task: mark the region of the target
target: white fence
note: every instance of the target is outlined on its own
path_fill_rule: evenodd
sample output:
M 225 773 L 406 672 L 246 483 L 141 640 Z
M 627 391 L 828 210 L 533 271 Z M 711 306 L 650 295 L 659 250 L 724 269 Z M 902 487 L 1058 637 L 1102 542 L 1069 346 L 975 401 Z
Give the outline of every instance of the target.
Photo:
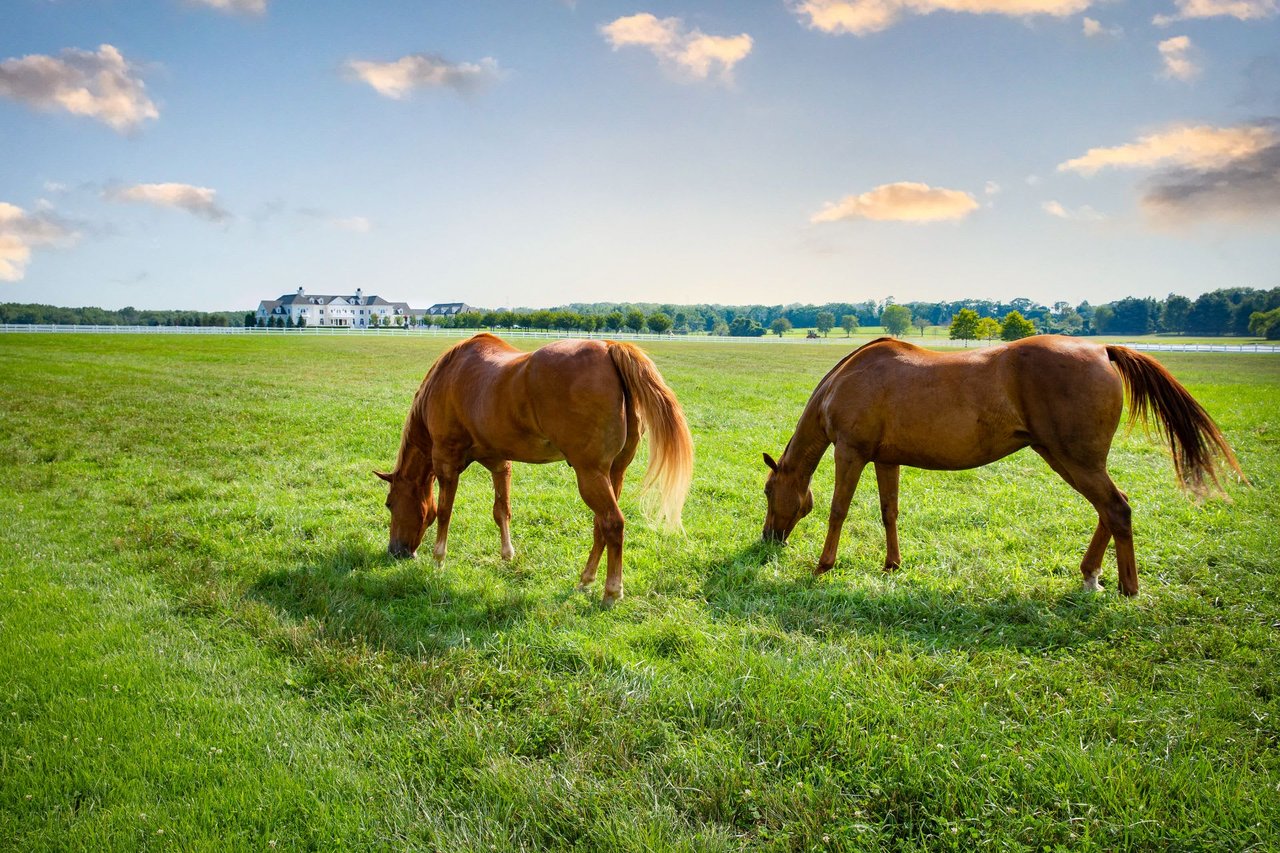
M 429 327 L 358 329 L 347 327 L 306 327 L 302 328 L 159 326 L 21 324 L 0 324 L 0 333 L 138 334 L 293 336 L 420 337 L 462 338 L 488 329 L 448 329 Z M 833 344 L 848 347 L 866 340 L 840 336 L 812 339 L 795 336 L 778 338 L 775 334 L 751 338 L 704 335 L 649 334 L 622 332 L 547 331 L 524 329 L 494 329 L 503 338 L 536 338 L 540 339 L 593 338 L 622 340 L 703 343 L 752 343 L 766 345 L 814 345 Z M 1280 346 L 1267 344 L 1218 344 L 1137 341 L 1133 342 L 1114 342 L 1139 350 L 1166 352 L 1280 353 Z M 940 336 L 928 336 L 922 339 L 908 336 L 906 340 L 930 346 L 980 347 L 998 345 L 999 341 L 956 341 Z

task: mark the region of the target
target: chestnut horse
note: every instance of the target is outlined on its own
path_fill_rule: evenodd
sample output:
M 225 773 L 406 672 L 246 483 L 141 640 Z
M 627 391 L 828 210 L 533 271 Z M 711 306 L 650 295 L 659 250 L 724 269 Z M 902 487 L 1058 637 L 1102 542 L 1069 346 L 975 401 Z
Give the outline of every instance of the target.
M 509 534 L 511 461 L 543 463 L 564 460 L 575 470 L 579 494 L 594 514 L 594 542 L 578 585 L 584 590 L 594 581 L 602 553 L 607 549 L 607 572 L 603 601 L 608 605 L 623 596 L 622 557 L 624 519 L 618 505 L 625 471 L 636 451 L 645 425 L 651 432 L 650 460 L 641 488 L 656 490 L 658 515 L 671 527 L 678 527 L 692 476 L 693 447 L 682 409 L 651 360 L 632 344 L 593 340 L 564 340 L 526 354 L 491 334 L 479 334 L 450 348 L 437 359 L 418 389 L 406 419 L 395 469 L 390 473 L 374 472 L 391 485 L 386 505 L 391 512 L 389 551 L 395 557 L 413 557 L 432 520 L 439 522 L 433 556 L 443 562 L 458 477 L 474 460 L 492 472 L 495 495 L 493 517 L 500 530 L 502 559 L 509 560 L 515 555 Z M 433 480 L 439 483 L 438 505 L 432 493 Z
M 806 405 L 795 432 L 778 462 L 763 454 L 770 471 L 765 489 L 768 505 L 763 537 L 784 542 L 799 520 L 812 510 L 811 477 L 828 446 L 835 443 L 835 483 L 827 535 L 816 573 L 826 572 L 835 565 L 841 529 L 863 468 L 874 463 L 886 536 L 886 572 L 901 564 L 897 532 L 899 474 L 901 465 L 937 470 L 961 470 L 987 464 L 1029 446 L 1097 510 L 1099 521 L 1081 564 L 1085 590 L 1095 590 L 1108 540 L 1115 539 L 1120 591 L 1129 596 L 1138 592 L 1129 501 L 1106 473 L 1107 455 L 1121 416 L 1125 387 L 1132 417 L 1158 420 L 1168 438 L 1179 483 L 1199 494 L 1218 484 L 1215 456 L 1220 454 L 1243 479 L 1239 465 L 1217 426 L 1190 394 L 1156 360 L 1126 347 L 1101 345 L 1059 336 L 1036 336 L 988 349 L 940 353 L 888 338 L 874 340 L 845 357 L 820 382 Z

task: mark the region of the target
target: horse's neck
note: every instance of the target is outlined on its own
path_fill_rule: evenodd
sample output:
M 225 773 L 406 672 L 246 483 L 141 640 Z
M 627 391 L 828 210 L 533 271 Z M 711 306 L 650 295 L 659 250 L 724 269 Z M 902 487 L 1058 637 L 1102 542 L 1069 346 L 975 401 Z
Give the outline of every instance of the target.
M 423 482 L 432 472 L 432 462 L 429 449 L 424 449 L 415 444 L 406 445 L 397 473 L 413 482 Z
M 780 463 L 800 473 L 806 480 L 812 476 L 827 449 L 831 443 L 821 422 L 821 407 L 814 396 L 805 409 Z
M 422 481 L 432 472 L 432 446 L 431 437 L 425 423 L 425 411 L 420 411 L 416 405 L 411 411 L 406 423 L 397 468 L 398 473 L 414 481 Z

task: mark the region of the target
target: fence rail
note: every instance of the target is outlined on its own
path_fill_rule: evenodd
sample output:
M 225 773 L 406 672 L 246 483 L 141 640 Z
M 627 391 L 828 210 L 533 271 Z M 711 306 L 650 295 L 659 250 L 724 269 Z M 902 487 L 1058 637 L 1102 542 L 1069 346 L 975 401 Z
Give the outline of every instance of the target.
M 488 329 L 450 329 L 426 327 L 360 329 L 345 327 L 304 327 L 300 328 L 165 326 L 24 324 L 0 324 L 0 333 L 129 334 L 178 335 L 321 336 L 428 337 L 462 338 Z M 849 339 L 840 337 L 812 339 L 769 335 L 752 338 L 699 335 L 650 334 L 625 332 L 593 332 L 517 329 L 497 329 L 497 333 L 506 338 L 564 339 L 569 338 L 606 338 L 618 340 L 702 343 L 752 343 L 764 345 L 813 345 L 849 343 Z M 1216 352 L 1280 354 L 1280 346 L 1265 344 L 1220 344 L 1135 341 L 1131 342 L 1112 342 L 1140 350 L 1160 352 Z M 998 345 L 998 341 L 957 341 L 939 336 L 924 338 L 926 346 L 980 347 Z

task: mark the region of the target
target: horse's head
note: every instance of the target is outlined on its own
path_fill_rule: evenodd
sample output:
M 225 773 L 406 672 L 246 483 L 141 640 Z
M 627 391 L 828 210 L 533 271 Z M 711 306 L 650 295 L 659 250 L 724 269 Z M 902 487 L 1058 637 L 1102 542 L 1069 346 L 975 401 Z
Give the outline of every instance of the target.
M 809 514 L 813 507 L 813 496 L 809 486 L 809 478 L 776 461 L 766 452 L 763 459 L 771 470 L 766 481 L 765 489 L 767 511 L 763 533 L 764 541 L 776 541 L 784 544 L 799 520 Z
M 433 477 L 429 475 L 421 480 L 396 473 L 391 474 L 375 471 L 376 475 L 390 485 L 389 492 L 385 505 L 391 514 L 388 554 L 397 558 L 413 558 L 427 528 L 435 521 L 436 511 L 432 490 Z

